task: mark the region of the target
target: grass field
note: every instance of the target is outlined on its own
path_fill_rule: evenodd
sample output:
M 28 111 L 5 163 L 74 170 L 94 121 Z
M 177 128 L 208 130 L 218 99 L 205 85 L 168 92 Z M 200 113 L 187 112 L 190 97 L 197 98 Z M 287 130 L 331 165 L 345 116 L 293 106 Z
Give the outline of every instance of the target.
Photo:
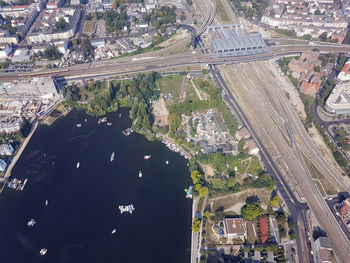
M 173 97 L 172 102 L 173 100 L 173 103 L 177 103 L 179 100 L 180 93 L 182 84 L 182 78 L 186 76 L 176 75 L 169 75 L 171 76 L 166 76 L 157 81 L 158 88 L 160 88 L 162 94 L 166 95 L 170 93 Z M 167 105 L 172 103 L 169 103 L 169 100 L 166 100 Z
M 221 22 L 226 23 L 230 22 L 230 19 L 226 11 L 224 6 L 223 5 L 220 0 L 216 0 L 216 8 L 217 14 L 220 18 Z
M 94 33 L 95 23 L 95 21 L 93 20 L 88 20 L 90 21 L 86 21 L 84 25 L 84 28 L 83 33 Z
M 195 91 L 191 83 L 189 83 L 191 82 L 187 83 L 186 88 L 186 99 L 189 100 L 195 101 L 199 100 L 199 99 L 196 92 Z

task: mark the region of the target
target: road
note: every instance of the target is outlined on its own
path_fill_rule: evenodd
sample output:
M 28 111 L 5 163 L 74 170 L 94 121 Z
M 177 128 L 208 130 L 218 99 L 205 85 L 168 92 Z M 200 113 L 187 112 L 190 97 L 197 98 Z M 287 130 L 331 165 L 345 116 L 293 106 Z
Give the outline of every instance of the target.
M 292 106 L 283 92 L 279 87 L 284 84 L 280 83 L 267 63 L 262 63 L 258 62 L 240 65 L 234 70 L 229 70 L 226 77 L 230 83 L 234 83 L 234 89 L 244 110 L 252 122 L 262 140 L 258 145 L 264 145 L 272 155 L 278 166 L 283 172 L 283 177 L 296 189 L 292 189 L 294 193 L 300 192 L 322 227 L 327 233 L 334 245 L 336 253 L 342 262 L 346 262 L 350 251 L 350 244 L 348 239 L 338 224 L 315 183 L 312 176 L 315 171 L 307 164 L 312 162 L 319 172 L 322 173 L 323 180 L 335 186 L 336 190 L 341 192 L 349 191 L 349 188 L 333 168 L 328 166 L 326 161 L 316 148 Z M 286 122 L 290 123 L 295 137 L 295 144 L 290 143 L 287 132 L 284 127 Z M 298 231 L 301 235 L 305 228 L 304 225 Z M 304 262 L 310 262 L 305 257 L 310 256 L 303 254 Z M 306 215 L 299 215 L 305 218 Z M 330 189 L 332 185 L 327 185 Z

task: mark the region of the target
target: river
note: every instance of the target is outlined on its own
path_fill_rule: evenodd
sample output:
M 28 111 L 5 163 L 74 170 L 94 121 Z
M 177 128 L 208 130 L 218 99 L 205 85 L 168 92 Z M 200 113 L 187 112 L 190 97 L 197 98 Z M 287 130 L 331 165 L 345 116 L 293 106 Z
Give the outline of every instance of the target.
M 97 124 L 97 118 L 85 115 L 82 111 L 73 110 L 65 117 L 61 117 L 49 127 L 40 125 L 13 170 L 12 177 L 29 179 L 24 191 L 15 191 L 7 187 L 0 196 L 0 263 L 32 263 L 36 262 L 65 263 L 100 263 L 167 262 L 184 263 L 190 261 L 191 215 L 192 201 L 185 198 L 184 188 L 189 186 L 190 178 L 186 160 L 176 153 L 170 151 L 160 142 L 148 142 L 142 135 L 134 134 L 127 137 L 120 132 L 131 125 L 127 109 L 106 116 L 112 125 L 107 127 L 106 123 Z M 135 211 L 132 215 L 119 213 L 118 204 L 126 205 L 131 203 L 135 205 Z M 36 226 L 29 228 L 26 223 L 33 217 L 36 221 Z M 47 253 L 43 256 L 39 255 L 40 248 L 47 248 Z M 146 154 L 153 155 L 148 161 L 142 157 Z M 111 152 L 115 152 L 115 160 L 110 162 Z M 139 169 L 143 174 L 143 178 L 138 177 Z M 114 228 L 118 229 L 114 235 L 110 234 Z M 76 127 L 76 123 L 82 123 L 82 128 Z M 76 168 L 76 162 L 80 162 L 80 168 Z M 48 207 L 44 204 L 48 199 Z M 164 164 L 169 159 L 169 165 Z

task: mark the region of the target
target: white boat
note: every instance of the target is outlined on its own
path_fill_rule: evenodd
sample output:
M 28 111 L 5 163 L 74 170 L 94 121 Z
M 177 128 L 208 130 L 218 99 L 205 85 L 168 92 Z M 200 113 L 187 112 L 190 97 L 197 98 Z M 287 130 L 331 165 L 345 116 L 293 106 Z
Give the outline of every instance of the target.
M 115 234 L 116 233 L 116 229 L 113 229 L 111 233 L 111 234 Z
M 28 221 L 27 226 L 29 227 L 33 227 L 36 223 L 35 219 L 30 219 L 32 220 Z
M 39 253 L 41 254 L 39 255 L 43 255 L 42 256 L 46 254 L 47 253 L 47 249 L 46 248 L 42 248 Z
M 142 176 L 142 172 L 140 170 L 139 172 L 139 178 L 143 177 Z
M 80 124 L 75 125 L 80 128 L 81 127 L 83 126 L 79 123 Z
M 112 124 L 113 123 L 109 122 L 108 121 L 107 126 L 111 126 Z
M 48 206 L 48 200 L 46 200 L 45 203 L 46 206 Z
M 80 162 L 77 162 L 76 168 L 79 168 L 80 166 Z
M 121 112 L 119 115 L 119 119 L 121 116 Z
M 167 166 L 169 163 L 169 161 L 167 160 L 165 162 Z
M 122 206 L 124 205 L 119 205 L 118 207 L 120 211 L 121 215 L 122 214 L 126 212 L 129 212 L 130 214 L 134 213 L 132 212 L 135 211 L 135 208 L 133 204 L 129 204 L 131 205 Z
M 114 161 L 115 156 L 115 152 L 112 152 L 110 159 L 111 162 Z
M 85 122 L 87 122 L 87 119 L 85 117 Z
M 144 158 L 146 160 L 150 159 L 151 157 L 151 155 L 145 155 Z

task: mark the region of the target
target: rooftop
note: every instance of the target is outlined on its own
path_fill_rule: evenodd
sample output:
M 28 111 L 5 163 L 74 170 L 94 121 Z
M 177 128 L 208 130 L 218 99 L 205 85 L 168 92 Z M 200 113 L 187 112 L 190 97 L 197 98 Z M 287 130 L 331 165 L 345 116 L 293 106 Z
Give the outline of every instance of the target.
M 231 234 L 242 235 L 246 233 L 245 224 L 243 219 L 241 218 L 225 218 L 224 222 L 225 222 L 226 229 L 226 233 L 229 234 Z

